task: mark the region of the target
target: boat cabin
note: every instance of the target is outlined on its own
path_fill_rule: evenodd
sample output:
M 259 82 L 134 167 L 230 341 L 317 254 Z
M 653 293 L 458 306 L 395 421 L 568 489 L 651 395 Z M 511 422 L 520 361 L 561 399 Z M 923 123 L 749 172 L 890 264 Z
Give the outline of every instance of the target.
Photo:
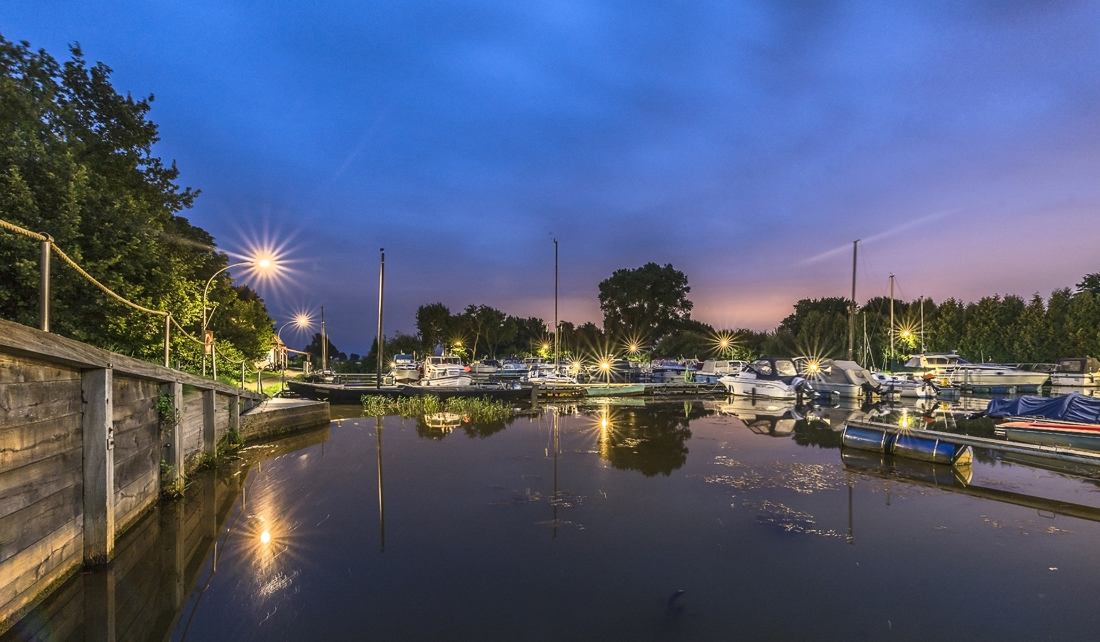
M 1086 357 L 1082 358 L 1065 358 L 1057 360 L 1055 370 L 1056 373 L 1070 374 L 1090 374 L 1100 372 L 1100 360 L 1092 357 Z
M 756 374 L 758 379 L 787 380 L 791 378 L 799 376 L 797 369 L 793 361 L 789 359 L 760 358 L 754 361 L 748 366 L 748 370 L 750 370 Z
M 462 366 L 463 364 L 461 358 L 452 356 L 432 356 L 426 358 L 425 366 L 455 365 Z
M 970 363 L 962 359 L 955 353 L 948 354 L 920 354 L 912 355 L 909 360 L 905 363 L 905 368 L 914 369 L 925 369 L 934 368 L 939 369 L 961 365 L 967 365 Z

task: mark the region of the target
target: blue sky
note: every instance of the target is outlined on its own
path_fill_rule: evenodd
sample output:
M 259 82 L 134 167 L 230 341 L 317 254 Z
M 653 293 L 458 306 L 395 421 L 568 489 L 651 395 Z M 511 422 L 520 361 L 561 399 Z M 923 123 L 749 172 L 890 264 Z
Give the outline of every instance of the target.
M 553 316 L 553 235 L 561 244 L 561 317 L 575 322 L 600 321 L 596 285 L 616 269 L 668 262 L 689 275 L 696 318 L 720 327 L 774 328 L 798 298 L 848 295 L 852 239 L 861 238 L 858 299 L 887 294 L 889 273 L 897 274 L 900 297 L 973 300 L 990 293 L 1047 294 L 1100 270 L 1100 109 L 1100 4 L 1081 2 L 431 2 L 192 2 L 41 2 L 0 4 L 0 33 L 65 58 L 68 43 L 80 42 L 88 58 L 109 64 L 118 90 L 156 97 L 151 117 L 162 128 L 158 154 L 179 164 L 183 184 L 203 190 L 189 217 L 232 251 L 266 236 L 284 246 L 294 272 L 278 286 L 259 286 L 276 320 L 324 305 L 332 339 L 342 350 L 364 352 L 375 329 L 379 247 L 387 250 L 386 328 L 413 332 L 413 312 L 421 303 L 489 304 L 519 315 Z

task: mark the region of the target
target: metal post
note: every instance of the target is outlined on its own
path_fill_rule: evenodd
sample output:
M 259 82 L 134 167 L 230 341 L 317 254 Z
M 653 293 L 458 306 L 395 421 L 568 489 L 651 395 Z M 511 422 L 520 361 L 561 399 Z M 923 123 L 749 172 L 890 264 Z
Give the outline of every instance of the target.
M 169 313 L 165 318 L 164 345 L 164 367 L 167 368 L 170 366 L 170 338 L 171 314 Z
M 384 285 L 385 259 L 384 248 L 380 248 L 381 258 L 380 269 L 379 292 L 378 319 L 377 352 L 376 389 L 380 389 L 382 379 L 383 357 L 384 350 L 383 317 Z
M 555 294 L 554 303 L 555 307 L 554 316 L 555 321 L 554 330 L 554 370 L 557 374 L 559 367 L 559 339 L 560 331 L 558 313 L 558 242 L 555 237 L 553 240 L 555 248 L 555 273 L 554 290 Z
M 321 305 L 321 325 L 322 347 L 322 376 L 324 376 L 324 372 L 327 368 L 327 346 L 328 342 L 325 328 L 324 315 L 324 309 Z
M 853 259 L 852 282 L 852 294 L 849 315 L 849 338 L 847 356 L 848 361 L 853 361 L 854 351 L 855 323 L 856 303 L 856 273 L 858 246 L 858 238 L 853 244 Z
M 890 326 L 889 339 L 890 343 L 889 352 L 889 367 L 886 369 L 892 371 L 895 358 L 894 323 L 895 323 L 894 312 L 894 275 L 890 273 Z
M 40 245 L 41 252 L 40 257 L 40 283 L 39 302 L 40 330 L 47 332 L 50 330 L 49 317 L 50 285 L 50 259 L 52 238 L 46 233 L 45 238 Z

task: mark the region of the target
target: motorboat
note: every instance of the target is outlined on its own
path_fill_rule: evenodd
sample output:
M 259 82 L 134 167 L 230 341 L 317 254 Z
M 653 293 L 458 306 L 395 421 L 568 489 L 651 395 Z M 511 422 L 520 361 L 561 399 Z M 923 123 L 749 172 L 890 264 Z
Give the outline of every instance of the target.
M 473 380 L 469 375 L 469 369 L 464 365 L 459 357 L 451 356 L 432 356 L 426 358 L 423 367 L 423 375 L 419 382 L 419 386 L 470 386 Z
M 394 356 L 393 366 L 391 374 L 396 385 L 406 385 L 416 383 L 420 378 L 420 370 L 414 356 L 409 354 L 399 354 Z
M 933 382 L 939 385 L 955 385 L 967 388 L 1029 388 L 1036 389 L 1046 383 L 1050 377 L 1049 373 L 1027 371 L 1008 366 L 995 364 L 973 364 L 960 358 L 955 352 L 948 354 L 925 353 L 914 355 L 906 362 L 905 368 L 921 375 L 931 373 Z
M 494 359 L 484 359 L 470 364 L 470 373 L 473 375 L 486 375 L 495 374 L 500 371 L 501 363 Z
M 703 362 L 700 368 L 693 375 L 694 380 L 699 383 L 717 383 L 719 379 L 723 376 L 740 372 L 748 363 L 744 361 L 736 360 L 715 360 L 711 359 Z
M 891 389 L 896 392 L 902 397 L 912 397 L 924 399 L 935 398 L 941 388 L 931 382 L 932 377 L 918 377 L 910 373 L 903 373 L 893 374 L 874 371 L 870 371 L 871 378 L 876 384 L 884 389 Z
M 827 359 L 810 365 L 806 374 L 816 392 L 821 393 L 831 393 L 843 398 L 854 398 L 869 397 L 876 394 L 887 394 L 887 389 L 881 386 L 875 381 L 871 372 L 853 361 Z
M 1056 362 L 1055 369 L 1050 375 L 1051 385 L 1059 387 L 1088 388 L 1100 388 L 1100 360 L 1092 357 L 1066 358 L 1060 359 Z
M 674 360 L 658 360 L 650 363 L 646 369 L 649 383 L 661 383 L 682 382 L 686 380 L 686 375 L 688 367 Z
M 527 377 L 528 381 L 534 383 L 577 384 L 576 377 L 570 375 L 566 366 L 555 369 L 552 364 L 545 365 L 541 365 L 530 370 Z
M 789 359 L 763 358 L 754 361 L 739 372 L 721 377 L 718 382 L 723 385 L 730 394 L 742 396 L 784 399 L 811 398 L 814 394 L 812 384 L 799 374 L 793 361 Z
M 518 377 L 526 377 L 529 371 L 527 364 L 522 361 L 514 359 L 506 359 L 502 361 L 497 374 L 505 376 Z

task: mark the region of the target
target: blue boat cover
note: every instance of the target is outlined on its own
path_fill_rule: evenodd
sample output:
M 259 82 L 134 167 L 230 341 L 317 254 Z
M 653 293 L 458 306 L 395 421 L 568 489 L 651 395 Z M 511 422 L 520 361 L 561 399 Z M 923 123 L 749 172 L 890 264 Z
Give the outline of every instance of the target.
M 1091 397 L 1075 392 L 1067 395 L 1049 398 L 1045 397 L 1025 395 L 1014 398 L 994 399 L 987 406 L 986 415 L 994 417 L 1026 416 L 1083 423 L 1100 424 L 1100 398 Z

